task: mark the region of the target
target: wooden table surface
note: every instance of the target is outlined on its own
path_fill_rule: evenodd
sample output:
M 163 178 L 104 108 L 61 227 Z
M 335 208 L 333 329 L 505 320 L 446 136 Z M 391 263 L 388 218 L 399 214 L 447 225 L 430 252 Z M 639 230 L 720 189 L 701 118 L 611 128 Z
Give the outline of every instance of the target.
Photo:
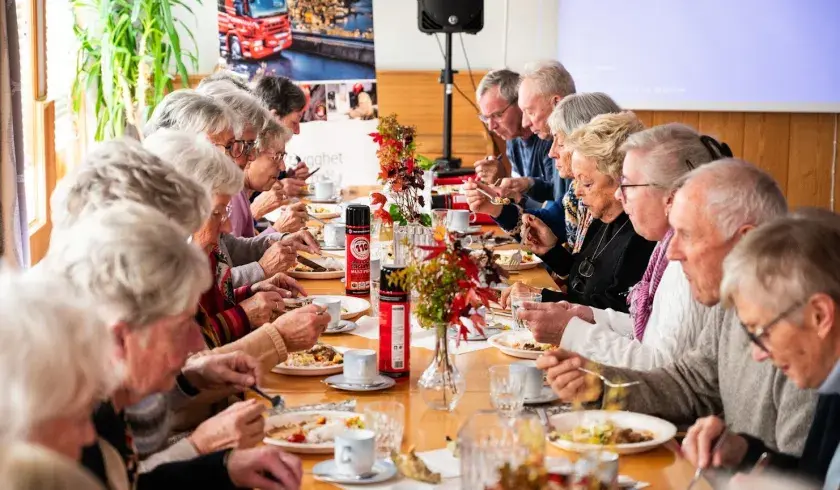
M 473 412 L 491 408 L 489 396 L 489 366 L 510 363 L 519 360 L 508 356 L 493 348 L 476 351 L 456 356 L 456 365 L 468 381 L 466 391 L 454 412 L 443 412 L 427 408 L 418 391 L 416 384 L 421 374 L 430 362 L 433 351 L 421 348 L 411 348 L 411 379 L 400 379 L 394 388 L 385 391 L 365 393 L 349 393 L 330 388 L 323 384 L 321 377 L 298 377 L 269 373 L 260 384 L 269 391 L 281 393 L 289 406 L 342 401 L 351 398 L 357 399 L 357 411 L 362 412 L 366 404 L 383 400 L 398 401 L 406 407 L 406 422 L 403 443 L 403 451 L 412 445 L 419 451 L 445 448 L 445 436 L 455 437 L 462 424 Z M 685 489 L 693 475 L 694 468 L 670 449 L 660 448 L 647 453 L 620 457 L 620 472 L 641 481 L 650 482 L 652 489 Z M 324 336 L 321 340 L 330 345 L 378 350 L 378 341 L 349 334 Z M 313 464 L 330 459 L 332 455 L 301 455 L 305 473 L 303 489 L 331 489 L 333 485 L 314 481 L 311 475 Z M 510 281 L 522 281 L 538 287 L 554 287 L 553 281 L 544 269 L 538 268 L 512 275 Z M 309 294 L 344 294 L 344 284 L 338 280 L 301 281 Z M 547 444 L 547 456 L 566 456 L 574 459 L 574 455 Z M 695 488 L 709 488 L 704 482 Z

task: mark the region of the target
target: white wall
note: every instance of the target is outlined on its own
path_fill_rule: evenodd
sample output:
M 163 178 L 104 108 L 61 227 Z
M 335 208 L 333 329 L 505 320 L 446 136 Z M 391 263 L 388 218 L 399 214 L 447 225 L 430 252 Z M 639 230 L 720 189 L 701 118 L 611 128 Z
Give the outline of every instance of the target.
M 487 69 L 505 67 L 520 71 L 528 61 L 557 57 L 558 0 L 485 0 L 484 29 L 477 35 L 463 35 L 464 41 L 472 69 Z M 374 24 L 376 64 L 378 69 L 395 70 L 436 70 L 443 67 L 443 60 L 434 37 L 420 32 L 417 28 L 417 0 L 374 0 Z M 196 14 L 195 20 L 182 11 L 178 15 L 191 27 L 199 45 L 199 74 L 211 73 L 218 60 L 217 5 L 216 0 L 204 0 L 202 5 L 189 1 Z M 467 69 L 457 35 L 453 40 L 453 65 L 455 69 Z M 181 36 L 186 47 L 192 45 L 187 36 Z M 442 45 L 443 36 L 439 35 Z
M 173 8 L 173 15 L 177 18 L 182 19 L 191 30 L 199 47 L 198 52 L 198 70 L 193 70 L 189 65 L 187 70 L 191 73 L 208 74 L 214 71 L 219 59 L 219 51 L 217 21 L 217 0 L 203 0 L 201 4 L 194 0 L 187 0 L 185 4 L 189 4 L 196 16 L 193 16 L 182 8 Z M 182 48 L 193 50 L 192 40 L 185 34 L 181 33 Z

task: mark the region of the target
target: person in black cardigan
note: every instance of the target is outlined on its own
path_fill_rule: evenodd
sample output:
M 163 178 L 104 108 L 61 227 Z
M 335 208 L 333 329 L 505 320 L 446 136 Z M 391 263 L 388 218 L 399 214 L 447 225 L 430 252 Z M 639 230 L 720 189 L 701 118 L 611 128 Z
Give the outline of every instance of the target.
M 628 312 L 627 295 L 631 287 L 639 281 L 646 268 L 652 251 L 656 244 L 637 235 L 616 194 L 621 177 L 624 155 L 621 146 L 630 134 L 643 130 L 643 126 L 634 113 L 625 110 L 620 113 L 598 115 L 566 138 L 565 145 L 573 150 L 572 167 L 576 183 L 576 194 L 585 205 L 592 219 L 581 250 L 577 253 L 572 253 L 562 245 L 548 226 L 538 218 L 524 214 L 518 230 L 523 246 L 536 252 L 550 269 L 560 276 L 568 276 L 565 292 L 542 289 L 542 302 L 555 302 L 564 301 L 603 309 L 608 308 L 624 312 Z M 506 305 L 511 293 L 534 288 L 518 283 L 503 294 L 502 304 Z

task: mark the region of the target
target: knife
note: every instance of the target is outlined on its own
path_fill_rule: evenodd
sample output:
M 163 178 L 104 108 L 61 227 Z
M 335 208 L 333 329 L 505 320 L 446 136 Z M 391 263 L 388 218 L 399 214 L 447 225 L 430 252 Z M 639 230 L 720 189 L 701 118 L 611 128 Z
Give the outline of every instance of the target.
M 297 256 L 297 261 L 302 264 L 307 266 L 313 269 L 313 272 L 326 272 L 327 268 L 321 265 L 314 261 L 300 255 Z

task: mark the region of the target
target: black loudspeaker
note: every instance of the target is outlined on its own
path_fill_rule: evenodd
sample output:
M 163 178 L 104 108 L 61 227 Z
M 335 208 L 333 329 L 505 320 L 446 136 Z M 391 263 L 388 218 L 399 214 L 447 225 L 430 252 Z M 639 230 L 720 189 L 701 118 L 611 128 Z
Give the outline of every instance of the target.
M 418 0 L 418 27 L 421 32 L 428 33 L 464 33 L 475 34 L 483 29 L 483 22 L 484 0 Z

